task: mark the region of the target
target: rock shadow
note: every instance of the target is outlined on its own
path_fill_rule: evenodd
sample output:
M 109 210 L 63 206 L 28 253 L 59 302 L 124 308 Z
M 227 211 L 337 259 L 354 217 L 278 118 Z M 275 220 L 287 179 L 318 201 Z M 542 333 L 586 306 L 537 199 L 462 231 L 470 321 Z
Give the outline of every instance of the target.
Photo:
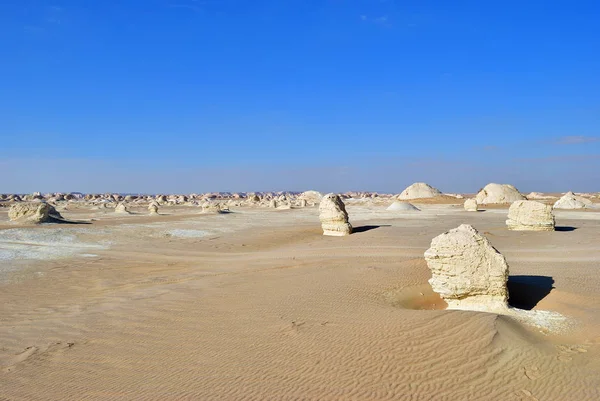
M 562 232 L 569 232 L 573 231 L 577 229 L 577 227 L 567 226 L 556 226 L 555 229 L 555 231 Z
M 67 220 L 67 219 L 50 216 L 47 222 L 45 223 L 64 224 L 70 224 L 74 225 L 81 224 L 92 224 L 91 222 L 87 221 Z
M 516 275 L 518 276 L 509 276 L 507 285 L 509 293 L 509 305 L 516 308 L 527 310 L 531 310 L 544 298 L 549 294 L 554 287 L 554 281 L 552 277 L 544 276 Z
M 353 227 L 352 232 L 353 233 L 359 233 L 368 231 L 376 229 L 382 227 L 388 227 L 392 225 L 367 225 L 363 226 Z

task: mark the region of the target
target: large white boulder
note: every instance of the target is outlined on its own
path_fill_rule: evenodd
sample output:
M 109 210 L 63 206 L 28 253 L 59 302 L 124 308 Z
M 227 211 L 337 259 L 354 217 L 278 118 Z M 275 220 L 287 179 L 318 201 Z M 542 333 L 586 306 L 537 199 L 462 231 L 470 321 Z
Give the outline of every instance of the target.
M 323 235 L 330 236 L 344 236 L 352 233 L 352 227 L 348 220 L 348 215 L 343 202 L 339 196 L 331 193 L 324 196 L 319 205 L 320 219 L 323 231 Z
M 466 199 L 463 206 L 466 211 L 469 211 L 474 212 L 478 211 L 478 204 L 476 199 L 470 198 L 471 199 Z
M 37 224 L 46 222 L 50 222 L 56 219 L 63 219 L 59 212 L 57 212 L 53 206 L 44 202 L 25 202 L 23 203 L 16 203 L 11 206 L 8 213 L 8 216 L 11 221 L 15 221 L 33 223 Z
M 576 195 L 572 192 L 568 192 L 562 197 L 554 203 L 554 209 L 576 209 L 591 208 L 595 208 L 594 203 L 590 200 L 581 196 Z
M 130 213 L 127 206 L 123 202 L 119 202 L 115 208 L 115 213 L 124 214 L 130 214 Z
M 514 202 L 518 200 L 525 200 L 526 198 L 513 186 L 509 184 L 502 184 L 490 183 L 480 190 L 475 198 L 478 204 L 506 204 Z
M 298 197 L 298 199 L 302 200 L 306 200 L 308 203 L 313 204 L 317 204 L 322 201 L 323 196 L 320 192 L 312 190 L 311 190 L 301 193 Z
M 510 206 L 506 223 L 510 230 L 521 231 L 554 231 L 555 227 L 555 221 L 551 206 L 532 200 L 526 200 L 524 201 L 516 201 Z
M 415 199 L 430 198 L 437 197 L 442 195 L 441 191 L 425 183 L 418 182 L 411 185 L 399 194 L 397 198 L 400 200 L 406 200 Z
M 456 309 L 486 311 L 501 311 L 507 308 L 508 295 L 507 284 L 509 268 L 504 257 L 491 244 L 486 237 L 479 234 L 476 229 L 469 225 L 464 224 L 434 238 L 429 249 L 424 254 L 428 266 L 433 276 L 429 281 L 433 290 L 439 294 L 448 304 L 448 309 Z
M 420 211 L 420 209 L 408 202 L 403 202 L 395 201 L 385 210 L 392 211 L 400 211 L 413 212 Z

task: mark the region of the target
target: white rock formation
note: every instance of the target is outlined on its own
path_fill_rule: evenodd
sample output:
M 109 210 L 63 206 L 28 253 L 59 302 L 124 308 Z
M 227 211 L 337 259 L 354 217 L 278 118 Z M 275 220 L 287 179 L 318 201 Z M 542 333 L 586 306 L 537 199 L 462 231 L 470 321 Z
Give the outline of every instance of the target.
M 405 189 L 397 198 L 400 200 L 406 200 L 427 198 L 431 198 L 443 195 L 439 190 L 425 183 L 414 183 Z
M 275 199 L 271 199 L 269 203 L 269 207 L 272 208 L 277 208 L 278 206 L 278 201 Z
M 320 192 L 312 190 L 308 190 L 310 191 L 306 191 L 299 195 L 298 199 L 304 200 L 313 205 L 318 203 L 322 201 L 323 196 Z
M 562 197 L 557 201 L 555 202 L 554 207 L 556 209 L 576 209 L 591 208 L 595 208 L 594 203 L 590 200 L 586 198 L 576 195 L 572 192 L 568 192 Z
M 307 200 L 305 199 L 299 199 L 297 205 L 300 207 L 307 207 L 308 203 L 307 205 Z
M 478 204 L 502 204 L 511 203 L 518 200 L 523 200 L 527 199 L 513 186 L 508 184 L 502 184 L 490 183 L 483 188 L 476 196 L 475 198 Z
M 11 206 L 8 213 L 8 216 L 11 221 L 19 221 L 40 224 L 38 223 L 50 222 L 56 219 L 62 219 L 62 216 L 56 211 L 54 207 L 47 203 L 43 202 L 26 202 L 24 203 L 16 203 Z
M 448 309 L 456 309 L 486 311 L 501 311 L 506 310 L 508 297 L 507 283 L 509 272 L 509 268 L 503 255 L 498 252 L 485 237 L 481 235 L 470 225 L 464 224 L 434 238 L 431 243 L 431 247 L 425 252 L 425 258 L 433 277 L 429 281 L 434 291 L 438 293 L 448 303 Z
M 160 214 L 158 212 L 159 206 L 158 202 L 154 201 L 153 201 L 149 204 L 148 208 L 149 214 L 152 215 L 156 215 Z
M 202 203 L 201 207 L 202 209 L 202 213 L 221 213 L 221 206 L 219 203 L 215 202 L 205 201 L 207 202 Z
M 348 220 L 348 215 L 343 202 L 339 196 L 331 193 L 324 196 L 320 203 L 319 208 L 320 215 L 319 216 L 322 225 L 323 235 L 332 236 L 344 236 L 352 233 L 352 227 Z
M 130 214 L 130 213 L 125 203 L 121 202 L 117 204 L 117 205 L 115 208 L 115 213 L 124 214 Z
M 420 211 L 420 209 L 408 202 L 404 202 L 394 201 L 390 206 L 386 208 L 386 210 L 391 211 L 407 211 L 409 212 Z
M 472 199 L 469 199 L 465 200 L 464 204 L 464 208 L 466 211 L 475 212 L 479 210 L 478 208 L 478 204 L 476 199 L 470 198 Z
M 537 192 L 532 192 L 525 196 L 529 200 L 533 200 L 540 199 L 538 200 L 547 199 L 551 199 L 554 197 L 545 195 L 543 193 Z
M 506 223 L 510 230 L 521 231 L 554 231 L 555 227 L 555 220 L 553 215 L 551 206 L 532 200 L 527 200 L 523 201 L 516 201 L 510 206 Z

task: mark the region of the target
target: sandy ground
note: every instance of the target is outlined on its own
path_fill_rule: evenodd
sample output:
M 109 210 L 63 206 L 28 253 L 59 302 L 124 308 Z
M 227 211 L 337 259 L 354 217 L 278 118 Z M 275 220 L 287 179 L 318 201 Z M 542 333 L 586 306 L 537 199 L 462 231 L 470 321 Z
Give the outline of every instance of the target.
M 200 215 L 195 207 L 161 208 L 165 215 L 150 217 L 141 213 L 127 216 L 96 210 L 61 211 L 67 219 L 94 220 L 88 224 L 23 227 L 7 223 L 6 209 L 0 215 L 0 400 L 531 400 L 600 400 L 600 212 L 557 211 L 557 232 L 513 232 L 505 229 L 506 207 L 475 213 L 464 212 L 459 204 L 421 204 L 423 211 L 410 213 L 386 212 L 385 207 L 347 206 L 357 233 L 343 238 L 322 237 L 316 208 L 286 210 L 240 209 L 223 215 Z M 444 310 L 444 304 L 426 283 L 430 275 L 422 256 L 433 237 L 462 223 L 473 224 L 506 257 L 511 269 L 511 304 L 527 310 L 557 312 L 565 318 L 558 323 L 538 319 L 527 322 L 487 313 Z

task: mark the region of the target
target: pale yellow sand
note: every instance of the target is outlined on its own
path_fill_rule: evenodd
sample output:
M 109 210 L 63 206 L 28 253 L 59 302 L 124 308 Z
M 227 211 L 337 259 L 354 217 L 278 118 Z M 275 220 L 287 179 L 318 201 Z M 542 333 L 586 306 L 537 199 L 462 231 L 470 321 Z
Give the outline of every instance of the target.
M 103 243 L 106 247 L 80 250 L 89 255 L 46 259 L 22 260 L 0 283 L 0 399 L 15 400 L 478 400 L 595 400 L 600 399 L 600 213 L 557 212 L 557 226 L 577 228 L 554 232 L 512 232 L 505 229 L 506 208 L 468 214 L 458 205 L 424 205 L 421 213 L 397 216 L 381 207 L 348 206 L 353 226 L 379 225 L 343 238 L 321 237 L 317 208 L 292 210 L 243 209 L 228 215 L 198 215 L 196 208 L 161 208 L 162 216 L 121 216 L 95 211 L 62 212 L 66 218 L 96 218 L 92 225 L 35 227 L 27 230 L 75 230 L 77 241 L 88 244 Z M 427 284 L 429 273 L 422 257 L 433 237 L 462 223 L 473 224 L 506 256 L 513 276 L 545 276 L 534 281 L 545 283 L 552 279 L 555 289 L 548 293 L 523 282 L 512 285 L 514 300 L 541 310 L 557 312 L 568 318 L 553 331 L 491 314 L 443 310 L 444 305 Z M 0 211 L 0 230 L 18 227 L 6 223 L 6 211 Z

